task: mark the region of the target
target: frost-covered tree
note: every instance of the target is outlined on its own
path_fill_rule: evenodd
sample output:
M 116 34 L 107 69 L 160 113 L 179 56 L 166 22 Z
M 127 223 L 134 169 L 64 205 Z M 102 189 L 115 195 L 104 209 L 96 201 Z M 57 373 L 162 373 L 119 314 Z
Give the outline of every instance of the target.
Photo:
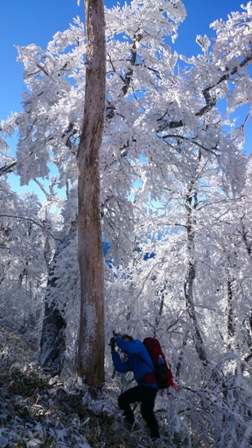
M 9 327 L 17 332 L 26 333 L 30 342 L 34 342 L 38 344 L 41 327 L 42 306 L 41 297 L 43 294 L 47 277 L 47 263 L 44 252 L 46 237 L 53 245 L 53 240 L 49 225 L 50 219 L 46 222 L 42 217 L 42 208 L 39 199 L 33 194 L 27 194 L 22 197 L 18 197 L 10 188 L 3 175 L 1 176 L 0 199 L 1 208 L 0 217 L 0 247 L 1 255 L 0 270 L 1 306 L 0 317 L 2 325 Z

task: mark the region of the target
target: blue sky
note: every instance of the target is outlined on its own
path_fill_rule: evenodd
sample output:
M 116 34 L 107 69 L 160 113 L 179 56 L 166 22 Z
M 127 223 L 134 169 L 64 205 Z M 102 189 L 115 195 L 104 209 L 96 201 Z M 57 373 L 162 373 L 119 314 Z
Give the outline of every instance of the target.
M 0 116 L 0 120 L 8 116 L 12 112 L 21 110 L 21 95 L 23 91 L 22 69 L 22 64 L 16 62 L 17 53 L 15 45 L 27 45 L 31 43 L 35 43 L 45 48 L 48 42 L 57 31 L 62 31 L 68 27 L 73 17 L 80 16 L 84 21 L 84 0 L 80 0 L 80 6 L 77 5 L 77 0 L 1 0 L 0 29 L 0 51 L 2 66 L 0 72 L 0 99 L 1 103 Z M 199 52 L 199 48 L 195 41 L 196 34 L 211 34 L 212 32 L 209 28 L 209 24 L 217 18 L 226 19 L 229 12 L 240 9 L 241 0 L 184 0 L 187 11 L 187 17 L 184 23 L 180 26 L 179 36 L 175 45 L 176 49 L 187 56 L 190 56 Z M 108 7 L 117 2 L 113 0 L 105 0 L 105 3 Z
M 84 21 L 84 0 L 80 0 L 80 7 L 75 0 L 1 0 L 0 29 L 0 52 L 2 64 L 0 72 L 0 121 L 8 117 L 11 112 L 23 110 L 21 104 L 24 87 L 22 76 L 23 69 L 22 64 L 16 62 L 17 53 L 15 45 L 21 46 L 35 43 L 45 49 L 48 42 L 57 31 L 62 31 L 68 27 L 74 17 L 79 16 Z M 195 41 L 196 34 L 206 34 L 211 37 L 214 33 L 209 27 L 210 23 L 219 18 L 225 20 L 230 12 L 240 10 L 240 3 L 247 3 L 240 0 L 183 0 L 187 11 L 187 17 L 184 23 L 180 26 L 179 35 L 174 47 L 179 52 L 191 57 L 199 52 L 199 48 Z M 117 2 L 116 0 L 105 0 L 105 4 L 109 7 Z M 117 3 L 124 4 L 124 0 Z M 250 129 L 252 134 L 252 125 Z

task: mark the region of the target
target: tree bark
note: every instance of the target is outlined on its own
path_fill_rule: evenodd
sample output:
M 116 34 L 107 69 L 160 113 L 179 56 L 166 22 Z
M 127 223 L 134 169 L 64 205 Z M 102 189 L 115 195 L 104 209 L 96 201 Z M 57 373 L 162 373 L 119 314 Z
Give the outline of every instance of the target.
M 57 287 L 56 283 L 58 279 L 55 273 L 55 266 L 56 268 L 60 256 L 64 250 L 72 241 L 75 238 L 77 229 L 77 219 L 71 223 L 71 227 L 68 234 L 64 237 L 63 241 L 59 244 L 55 253 L 49 269 L 47 288 L 45 299 L 44 317 L 43 322 L 40 343 L 39 362 L 45 372 L 49 373 L 53 376 L 60 375 L 64 365 L 66 345 L 66 331 L 67 323 L 63 311 L 59 309 L 57 301 L 51 302 L 50 295 L 51 289 Z
M 88 385 L 99 387 L 104 383 L 104 269 L 102 247 L 100 212 L 100 187 L 99 164 L 99 150 L 102 139 L 105 102 L 105 81 L 106 77 L 105 60 L 105 30 L 104 5 L 102 0 L 85 0 L 87 44 L 86 80 L 83 128 L 81 134 L 77 158 L 78 172 L 78 258 L 80 270 L 81 286 L 80 322 L 77 359 L 77 375 L 83 378 Z
M 185 202 L 185 206 L 187 213 L 187 246 L 189 257 L 187 272 L 186 277 L 184 283 L 184 292 L 186 304 L 186 309 L 189 316 L 192 322 L 193 326 L 193 334 L 196 350 L 198 355 L 204 366 L 208 366 L 208 361 L 206 353 L 202 336 L 200 330 L 195 309 L 194 299 L 193 294 L 193 290 L 194 282 L 196 275 L 196 265 L 194 253 L 194 241 L 195 237 L 194 228 L 196 223 L 194 218 L 192 214 L 193 209 L 197 208 L 198 201 L 196 192 L 193 192 L 192 185 L 186 197 Z
M 41 336 L 40 343 L 39 363 L 45 372 L 53 376 L 60 375 L 63 367 L 65 358 L 66 340 L 66 321 L 62 314 L 58 309 L 55 303 L 50 306 L 46 301 L 45 306 L 45 311 Z

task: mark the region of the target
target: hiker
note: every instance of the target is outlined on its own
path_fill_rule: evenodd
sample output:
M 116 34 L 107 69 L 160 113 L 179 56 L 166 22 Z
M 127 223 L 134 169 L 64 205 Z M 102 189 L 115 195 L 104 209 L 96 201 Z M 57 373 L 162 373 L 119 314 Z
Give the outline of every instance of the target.
M 141 402 L 141 414 L 151 432 L 151 438 L 154 439 L 160 438 L 158 424 L 154 414 L 154 408 L 155 400 L 158 389 L 158 385 L 153 374 L 154 368 L 153 362 L 144 345 L 141 341 L 125 334 L 120 337 L 112 337 L 110 341 L 112 359 L 116 370 L 121 373 L 125 373 L 129 371 L 133 371 L 134 377 L 138 384 L 137 386 L 129 389 L 121 394 L 118 399 L 118 406 L 124 411 L 124 415 L 127 422 L 133 425 L 134 421 L 134 414 L 130 406 L 130 404 L 137 402 Z M 122 361 L 119 354 L 115 349 L 116 345 L 128 355 L 125 362 Z

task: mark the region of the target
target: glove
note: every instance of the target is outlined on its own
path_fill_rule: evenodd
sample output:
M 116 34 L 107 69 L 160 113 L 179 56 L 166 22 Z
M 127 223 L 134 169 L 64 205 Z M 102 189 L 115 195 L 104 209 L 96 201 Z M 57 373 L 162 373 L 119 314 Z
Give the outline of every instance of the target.
M 121 339 L 122 335 L 121 334 L 114 331 L 113 332 L 113 336 L 116 337 L 120 337 Z
M 111 348 L 111 351 L 114 351 L 115 349 L 116 344 L 115 339 L 115 337 L 113 337 L 110 339 L 110 343 L 109 344 Z

